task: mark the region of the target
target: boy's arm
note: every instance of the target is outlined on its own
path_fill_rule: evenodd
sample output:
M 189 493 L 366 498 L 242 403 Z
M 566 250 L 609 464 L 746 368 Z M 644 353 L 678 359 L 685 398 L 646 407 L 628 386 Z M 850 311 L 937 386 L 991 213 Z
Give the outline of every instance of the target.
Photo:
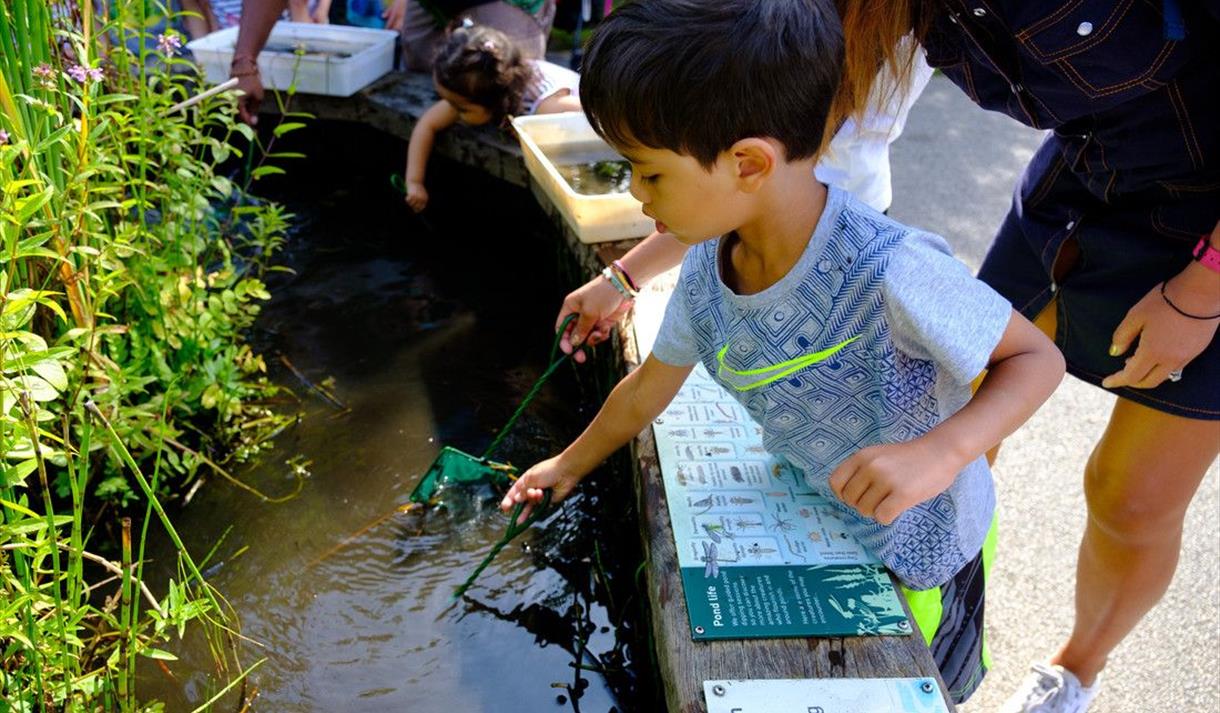
M 987 374 L 972 399 L 960 410 L 922 436 L 904 443 L 873 446 L 863 449 L 840 464 L 830 476 L 830 486 L 841 499 L 864 516 L 887 526 L 909 508 L 945 491 L 965 466 L 999 443 L 1026 421 L 1051 394 L 1062 379 L 1065 369 L 1063 356 L 1051 341 L 1023 316 L 1013 311 L 1002 337 L 990 357 Z
M 574 313 L 580 316 L 565 332 L 559 345 L 565 353 L 571 353 L 575 346 L 582 344 L 594 346 L 609 338 L 616 323 L 631 306 L 610 283 L 598 276 L 573 292 L 568 294 L 563 303 L 555 325 L 557 331 L 567 316 Z M 622 257 L 620 263 L 635 282 L 641 288 L 657 276 L 680 264 L 689 247 L 671 235 L 654 232 Z M 578 352 L 573 359 L 582 364 L 586 358 L 584 352 Z
M 458 119 L 458 113 L 448 101 L 441 100 L 428 109 L 420 118 L 413 129 L 409 142 L 404 180 L 407 191 L 406 202 L 417 212 L 423 209 L 427 202 L 427 195 L 424 184 L 426 166 L 437 133 L 453 125 Z
M 516 503 L 528 502 L 518 521 L 524 521 L 535 503 L 540 501 L 546 488 L 553 488 L 553 501 L 559 502 L 577 485 L 580 480 L 615 451 L 630 441 L 658 416 L 674 397 L 694 366 L 671 366 L 650 355 L 640 367 L 619 382 L 587 429 L 559 455 L 539 463 L 527 470 L 512 486 L 501 503 L 501 510 L 509 511 Z

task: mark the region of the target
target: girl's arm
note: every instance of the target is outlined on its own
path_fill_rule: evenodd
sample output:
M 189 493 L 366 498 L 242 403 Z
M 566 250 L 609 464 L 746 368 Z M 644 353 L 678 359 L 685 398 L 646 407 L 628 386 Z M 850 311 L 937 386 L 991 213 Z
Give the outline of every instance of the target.
M 631 306 L 631 302 L 624 300 L 611 284 L 599 276 L 566 296 L 555 324 L 557 330 L 569 314 L 578 313 L 579 317 L 565 332 L 559 344 L 565 353 L 571 353 L 575 345 L 586 344 L 593 346 L 609 338 L 616 323 Z M 679 265 L 689 247 L 670 235 L 654 232 L 622 257 L 620 263 L 640 289 L 657 276 Z M 581 351 L 573 358 L 580 364 L 587 358 Z
M 525 472 L 512 486 L 501 503 L 501 510 L 509 511 L 516 503 L 529 502 L 520 517 L 521 521 L 527 518 L 533 503 L 540 501 L 546 488 L 553 488 L 553 502 L 560 501 L 590 472 L 614 452 L 640 433 L 669 404 L 693 369 L 693 365 L 680 367 L 666 364 L 650 355 L 640 367 L 620 381 L 586 430 L 559 455 L 537 464 Z
M 535 109 L 534 114 L 549 114 L 571 112 L 580 112 L 582 109 L 579 98 L 569 90 L 561 90 L 539 102 Z
M 437 133 L 455 124 L 458 119 L 458 113 L 448 101 L 441 100 L 428 109 L 420 118 L 413 129 L 409 142 L 404 180 L 407 190 L 406 201 L 415 212 L 422 211 L 427 204 L 428 196 L 424 184 L 426 165 Z
M 902 443 L 871 446 L 844 460 L 829 477 L 833 492 L 862 515 L 887 526 L 908 509 L 944 491 L 970 462 L 974 461 L 1022 425 L 1054 391 L 1065 373 L 1065 361 L 1058 348 L 1027 319 L 1013 311 L 1001 340 L 991 355 L 986 375 L 972 399 L 964 407 L 920 437 Z

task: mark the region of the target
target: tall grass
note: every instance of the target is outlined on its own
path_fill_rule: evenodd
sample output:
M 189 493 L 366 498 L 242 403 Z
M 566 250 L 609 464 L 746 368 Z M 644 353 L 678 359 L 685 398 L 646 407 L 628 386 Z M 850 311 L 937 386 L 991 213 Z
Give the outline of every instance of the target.
M 181 113 L 167 108 L 202 89 L 192 67 L 176 55 L 181 38 L 170 31 L 150 30 L 163 10 L 144 0 L 113 0 L 108 4 L 5 0 L 0 10 L 0 380 L 0 711 L 141 710 L 135 674 L 139 659 L 173 659 L 161 646 L 194 623 L 203 628 L 222 676 L 238 682 L 247 670 L 237 656 L 235 616 L 204 579 L 161 503 L 204 467 L 223 473 L 216 454 L 253 451 L 285 422 L 266 405 L 274 390 L 264 378 L 265 363 L 241 338 L 268 295 L 261 279 L 270 256 L 280 247 L 288 217 L 278 206 L 248 198 L 249 181 L 278 169 L 244 156 L 245 172 L 233 177 L 220 170 L 258 142 L 224 98 L 207 100 Z M 144 553 L 150 536 L 171 538 L 177 553 L 177 575 L 159 597 L 143 579 Z

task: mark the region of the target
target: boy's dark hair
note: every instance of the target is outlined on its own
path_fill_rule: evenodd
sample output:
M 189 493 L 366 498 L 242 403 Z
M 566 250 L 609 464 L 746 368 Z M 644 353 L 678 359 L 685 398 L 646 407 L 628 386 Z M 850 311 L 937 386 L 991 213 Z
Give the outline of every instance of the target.
M 839 84 L 843 54 L 842 28 L 832 0 L 637 0 L 615 10 L 596 30 L 586 50 L 580 89 L 581 105 L 597 133 L 617 146 L 640 145 L 688 154 L 710 169 L 719 154 L 741 139 L 754 136 L 774 138 L 785 146 L 788 161 L 815 157 L 822 146 L 828 113 Z
M 516 113 L 520 110 L 524 93 L 533 74 L 533 68 L 526 63 L 518 47 L 502 32 L 486 26 L 456 23 L 450 28 L 436 55 L 434 62 L 434 80 L 450 91 L 486 109 L 492 114 L 492 124 L 500 123 L 505 117 Z

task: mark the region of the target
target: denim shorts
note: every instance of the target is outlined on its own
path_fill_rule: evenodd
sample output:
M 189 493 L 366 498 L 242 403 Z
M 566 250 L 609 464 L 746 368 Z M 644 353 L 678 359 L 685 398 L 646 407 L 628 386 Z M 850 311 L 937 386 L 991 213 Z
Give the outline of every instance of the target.
M 1149 292 L 1184 269 L 1199 238 L 1212 230 L 1220 216 L 1220 172 L 1201 172 L 1188 182 L 1159 181 L 1142 190 L 1100 200 L 1072 169 L 1053 133 L 1036 153 L 1019 186 L 1013 204 L 978 275 L 1031 320 L 1054 298 L 1057 312 L 1056 343 L 1063 352 L 1071 375 L 1098 386 L 1105 377 L 1121 370 L 1128 355 L 1109 356 L 1112 335 L 1129 310 Z M 1215 340 L 1183 369 L 1182 379 L 1149 389 L 1122 387 L 1110 391 L 1124 398 L 1165 413 L 1202 420 L 1220 420 L 1220 340 Z

